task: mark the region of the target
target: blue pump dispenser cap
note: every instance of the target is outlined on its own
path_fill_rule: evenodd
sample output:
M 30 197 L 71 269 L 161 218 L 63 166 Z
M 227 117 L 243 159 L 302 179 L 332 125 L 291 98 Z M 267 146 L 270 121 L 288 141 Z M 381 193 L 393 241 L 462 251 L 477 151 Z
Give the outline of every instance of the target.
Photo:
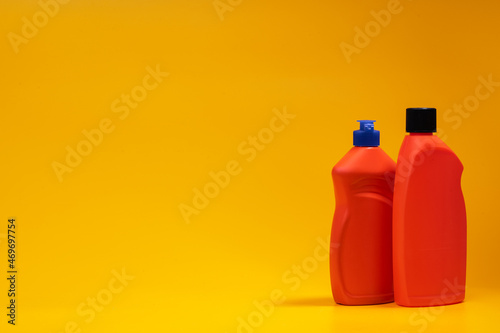
M 365 147 L 372 147 L 379 146 L 380 142 L 380 131 L 374 129 L 374 124 L 375 120 L 357 120 L 360 124 L 360 129 L 353 132 L 353 142 L 354 146 Z

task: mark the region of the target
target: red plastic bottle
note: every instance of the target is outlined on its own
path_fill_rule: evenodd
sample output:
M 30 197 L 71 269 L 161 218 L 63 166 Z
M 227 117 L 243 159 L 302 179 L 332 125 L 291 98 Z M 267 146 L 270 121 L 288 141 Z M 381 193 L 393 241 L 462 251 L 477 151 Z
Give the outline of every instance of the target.
M 406 115 L 406 131 L 411 133 L 405 137 L 399 153 L 395 180 L 393 226 L 394 289 L 396 304 L 404 306 L 433 306 L 457 303 L 464 300 L 466 271 L 466 217 L 465 204 L 461 188 L 462 163 L 449 147 L 438 137 L 432 133 L 436 131 L 436 108 L 408 108 Z
M 333 296 L 337 303 L 347 305 L 363 305 L 393 302 L 392 241 L 392 218 L 393 180 L 396 164 L 379 146 L 379 131 L 374 130 L 373 121 L 362 120 L 358 131 L 354 131 L 354 146 L 334 167 L 332 171 L 336 203 L 331 236 L 330 261 L 330 273 Z

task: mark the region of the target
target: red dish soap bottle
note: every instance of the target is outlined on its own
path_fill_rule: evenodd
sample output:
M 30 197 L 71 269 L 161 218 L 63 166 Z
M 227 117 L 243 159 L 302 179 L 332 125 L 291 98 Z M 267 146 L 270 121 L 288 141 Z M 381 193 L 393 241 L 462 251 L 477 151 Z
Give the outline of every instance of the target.
M 436 130 L 436 108 L 407 108 L 406 113 L 406 132 L 410 133 L 404 139 L 399 153 L 395 181 L 393 219 L 393 248 L 395 301 L 400 306 L 433 306 L 457 303 L 464 300 L 466 271 L 466 209 L 461 187 L 462 164 L 456 155 L 440 138 L 433 134 Z
M 374 129 L 374 120 L 360 120 L 360 129 L 353 133 L 354 146 L 334 167 L 332 171 L 336 203 L 331 236 L 330 261 L 330 273 L 333 296 L 337 303 L 347 305 L 365 305 L 393 302 L 392 239 L 392 221 L 393 179 L 397 164 L 379 147 L 380 133 Z

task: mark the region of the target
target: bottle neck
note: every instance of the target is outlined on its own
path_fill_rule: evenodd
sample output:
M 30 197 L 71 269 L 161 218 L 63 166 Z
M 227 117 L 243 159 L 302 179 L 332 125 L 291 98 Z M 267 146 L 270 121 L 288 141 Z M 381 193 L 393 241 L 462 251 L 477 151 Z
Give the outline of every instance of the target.
M 422 133 L 418 132 L 410 132 L 409 135 L 412 136 L 431 136 L 435 133 L 429 132 Z

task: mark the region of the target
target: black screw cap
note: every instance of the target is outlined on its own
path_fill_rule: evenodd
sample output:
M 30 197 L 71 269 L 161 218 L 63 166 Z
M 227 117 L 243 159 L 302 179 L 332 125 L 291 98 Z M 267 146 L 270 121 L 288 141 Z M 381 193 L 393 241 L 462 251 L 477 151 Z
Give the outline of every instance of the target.
M 406 132 L 415 133 L 431 133 L 436 132 L 436 121 L 437 117 L 436 108 L 406 108 Z

